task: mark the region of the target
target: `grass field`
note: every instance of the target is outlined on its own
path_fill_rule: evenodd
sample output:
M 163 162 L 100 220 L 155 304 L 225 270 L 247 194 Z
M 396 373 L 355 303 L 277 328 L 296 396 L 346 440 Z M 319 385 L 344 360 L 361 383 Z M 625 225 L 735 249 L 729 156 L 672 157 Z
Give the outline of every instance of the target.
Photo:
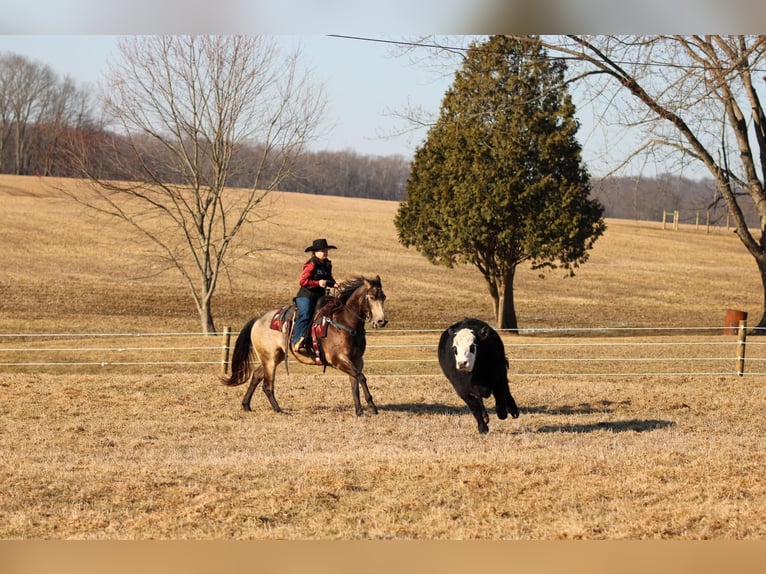
M 165 367 L 5 368 L 0 374 L 0 449 L 0 538 L 5 539 L 595 539 L 762 539 L 766 533 L 764 376 L 709 375 L 580 377 L 524 375 L 512 365 L 518 341 L 567 341 L 572 335 L 505 337 L 514 374 L 510 385 L 521 410 L 520 419 L 499 421 L 491 408 L 490 434 L 480 436 L 467 409 L 441 375 L 370 366 L 369 383 L 381 414 L 354 417 L 348 381 L 334 372 L 307 368 L 279 372 L 275 391 L 287 415 L 273 414 L 260 391 L 254 397 L 252 414 L 240 411 L 241 389 L 221 386 L 216 365 Z M 122 228 L 58 197 L 48 181 L 0 176 L 0 333 L 81 333 L 196 332 L 200 327 L 190 297 L 173 273 L 160 273 L 147 248 Z M 543 279 L 527 269 L 518 271 L 516 303 L 521 327 L 700 327 L 722 326 L 726 308 L 741 309 L 758 319 L 763 297 L 755 265 L 730 231 L 683 228 L 675 232 L 647 222 L 608 221 L 608 229 L 574 279 L 553 272 Z M 394 202 L 274 193 L 273 218 L 251 234 L 263 251 L 234 268 L 214 303 L 217 323 L 238 329 L 248 319 L 292 298 L 305 246 L 322 235 L 339 248 L 332 255 L 337 277 L 380 273 L 388 297 L 389 331 L 420 329 L 413 342 L 428 349 L 436 331 L 467 315 L 491 320 L 491 304 L 482 278 L 471 268 L 434 268 L 415 252 L 398 246 L 393 224 Z M 0 342 L 0 346 L 52 344 L 32 337 Z M 86 338 L 68 343 L 75 349 L 100 342 Z M 652 337 L 628 335 L 638 343 Z

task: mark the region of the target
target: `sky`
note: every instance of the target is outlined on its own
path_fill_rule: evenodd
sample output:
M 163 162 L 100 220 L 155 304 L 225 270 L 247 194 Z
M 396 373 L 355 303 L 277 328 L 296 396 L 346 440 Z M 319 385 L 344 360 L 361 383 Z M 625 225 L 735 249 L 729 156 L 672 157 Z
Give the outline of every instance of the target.
M 409 157 L 425 136 L 425 130 L 398 137 L 392 136 L 408 126 L 403 120 L 393 118 L 391 113 L 410 104 L 437 112 L 443 95 L 451 80 L 425 71 L 410 64 L 406 57 L 395 57 L 392 45 L 321 35 L 278 35 L 277 40 L 286 51 L 300 45 L 303 63 L 310 69 L 315 82 L 324 84 L 329 105 L 324 132 L 328 134 L 315 144 L 316 149 L 342 150 L 351 149 L 366 155 L 387 155 L 400 154 Z M 117 43 L 119 36 L 111 35 L 0 35 L 0 52 L 13 52 L 48 65 L 63 78 L 67 74 L 80 85 L 89 84 L 97 88 L 99 80 L 105 72 L 107 61 L 118 57 Z
M 312 150 L 351 151 L 364 155 L 402 155 L 409 159 L 427 135 L 426 128 L 417 129 L 394 113 L 417 107 L 436 117 L 442 100 L 453 78 L 453 71 L 416 64 L 389 41 L 411 38 L 416 35 L 372 34 L 368 35 L 286 34 L 273 36 L 286 51 L 300 45 L 303 63 L 310 69 L 315 81 L 324 85 L 328 103 L 322 137 L 311 145 Z M 80 34 L 0 34 L 0 52 L 12 52 L 49 65 L 60 77 L 69 76 L 81 85 L 90 84 L 96 89 L 107 68 L 107 62 L 118 58 L 118 35 Z M 603 125 L 598 110 L 578 102 L 577 92 L 573 92 L 580 124 L 578 139 L 583 148 L 583 159 L 593 177 L 604 176 L 621 163 L 626 156 L 639 147 L 638 134 L 622 128 L 616 129 Z M 640 164 L 623 169 L 619 174 L 650 176 L 667 170 L 662 166 Z M 687 177 L 709 177 L 701 164 L 698 170 L 688 169 L 683 175 Z M 368 41 L 361 37 L 385 41 Z
M 409 159 L 426 137 L 426 128 L 417 129 L 396 114 L 410 108 L 420 108 L 428 114 L 437 115 L 443 97 L 453 78 L 453 71 L 413 63 L 411 59 L 390 43 L 318 34 L 276 35 L 277 41 L 286 51 L 300 45 L 303 63 L 310 69 L 315 81 L 324 85 L 328 103 L 327 114 L 320 139 L 311 145 L 312 150 L 351 151 L 365 155 L 402 155 Z M 118 58 L 118 35 L 36 35 L 0 35 L 0 52 L 11 52 L 48 65 L 61 77 L 69 76 L 80 85 L 90 85 L 96 90 L 107 69 L 107 62 Z M 603 134 L 593 119 L 593 110 L 577 109 L 582 126 L 579 135 L 584 151 L 584 159 L 592 175 L 599 176 L 619 161 L 619 146 L 606 144 Z M 386 40 L 402 39 L 406 36 L 370 36 Z M 605 149 L 610 149 L 614 157 L 605 162 Z
M 287 46 L 299 41 L 303 47 L 304 62 L 312 68 L 316 80 L 325 84 L 328 101 L 327 134 L 313 149 L 352 150 L 368 155 L 401 154 L 409 158 L 426 136 L 425 129 L 398 136 L 391 135 L 410 127 L 391 113 L 415 106 L 435 115 L 452 77 L 410 64 L 406 57 L 395 57 L 389 44 L 334 37 L 329 34 L 388 39 L 410 38 L 425 34 L 564 33 L 583 31 L 618 33 L 667 32 L 690 33 L 720 29 L 738 33 L 758 33 L 766 16 L 766 4 L 745 0 L 641 0 L 438 0 L 279 0 L 131 0 L 25 0 L 0 0 L 0 50 L 18 53 L 50 65 L 57 74 L 70 76 L 76 81 L 96 85 L 108 58 L 116 56 L 117 36 L 127 34 L 234 33 L 275 35 Z M 638 145 L 631 131 L 611 130 L 599 122 L 599 111 L 578 105 L 577 115 L 582 127 L 578 135 L 589 172 L 596 177 L 607 173 Z

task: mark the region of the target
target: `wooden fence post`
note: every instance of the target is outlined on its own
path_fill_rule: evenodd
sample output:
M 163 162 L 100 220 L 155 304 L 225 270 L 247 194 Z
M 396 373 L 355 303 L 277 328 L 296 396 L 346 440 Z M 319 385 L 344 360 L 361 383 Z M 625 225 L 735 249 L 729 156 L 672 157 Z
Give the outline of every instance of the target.
M 224 328 L 223 335 L 222 359 L 221 370 L 223 375 L 227 375 L 228 373 L 230 350 L 231 328 L 227 326 Z
M 677 210 L 675 210 L 673 216 L 674 214 L 674 224 L 673 226 L 674 230 L 678 230 L 679 218 L 679 211 Z
M 747 320 L 740 320 L 739 325 L 737 347 L 738 352 L 737 363 L 737 373 L 740 377 L 744 375 L 745 356 L 746 340 L 746 330 Z
M 666 210 L 663 210 L 662 217 L 662 229 L 665 230 L 666 228 L 666 224 L 667 214 Z

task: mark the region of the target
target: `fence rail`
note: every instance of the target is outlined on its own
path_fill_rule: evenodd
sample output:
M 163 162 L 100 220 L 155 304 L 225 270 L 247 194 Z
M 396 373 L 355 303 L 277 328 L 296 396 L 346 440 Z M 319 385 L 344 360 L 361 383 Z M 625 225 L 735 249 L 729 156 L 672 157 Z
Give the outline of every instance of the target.
M 746 321 L 741 321 L 733 336 L 720 326 L 704 327 L 535 328 L 521 330 L 514 334 L 501 331 L 510 365 L 510 375 L 573 377 L 612 377 L 718 375 L 766 375 L 766 338 L 762 343 L 759 337 L 747 338 Z M 227 373 L 231 348 L 231 328 L 212 336 L 195 333 L 40 333 L 0 334 L 0 372 L 50 371 L 54 372 L 97 371 L 106 367 L 125 367 L 139 370 L 193 368 L 216 366 L 222 372 Z M 368 331 L 368 345 L 365 357 L 366 373 L 378 376 L 427 376 L 440 375 L 436 351 L 441 329 L 399 330 Z M 313 369 L 292 361 L 292 368 Z M 145 340 L 135 346 L 126 341 Z

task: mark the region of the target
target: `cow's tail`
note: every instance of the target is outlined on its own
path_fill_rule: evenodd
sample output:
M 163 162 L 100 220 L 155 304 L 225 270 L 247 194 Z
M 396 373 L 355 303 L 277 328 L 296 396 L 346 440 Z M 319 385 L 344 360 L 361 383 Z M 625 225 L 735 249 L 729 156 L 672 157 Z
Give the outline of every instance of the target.
M 253 318 L 245 324 L 237 337 L 232 355 L 231 366 L 231 375 L 227 377 L 221 377 L 221 383 L 228 386 L 237 386 L 242 384 L 249 380 L 253 372 L 252 363 L 252 339 L 251 334 L 252 328 L 257 318 Z

